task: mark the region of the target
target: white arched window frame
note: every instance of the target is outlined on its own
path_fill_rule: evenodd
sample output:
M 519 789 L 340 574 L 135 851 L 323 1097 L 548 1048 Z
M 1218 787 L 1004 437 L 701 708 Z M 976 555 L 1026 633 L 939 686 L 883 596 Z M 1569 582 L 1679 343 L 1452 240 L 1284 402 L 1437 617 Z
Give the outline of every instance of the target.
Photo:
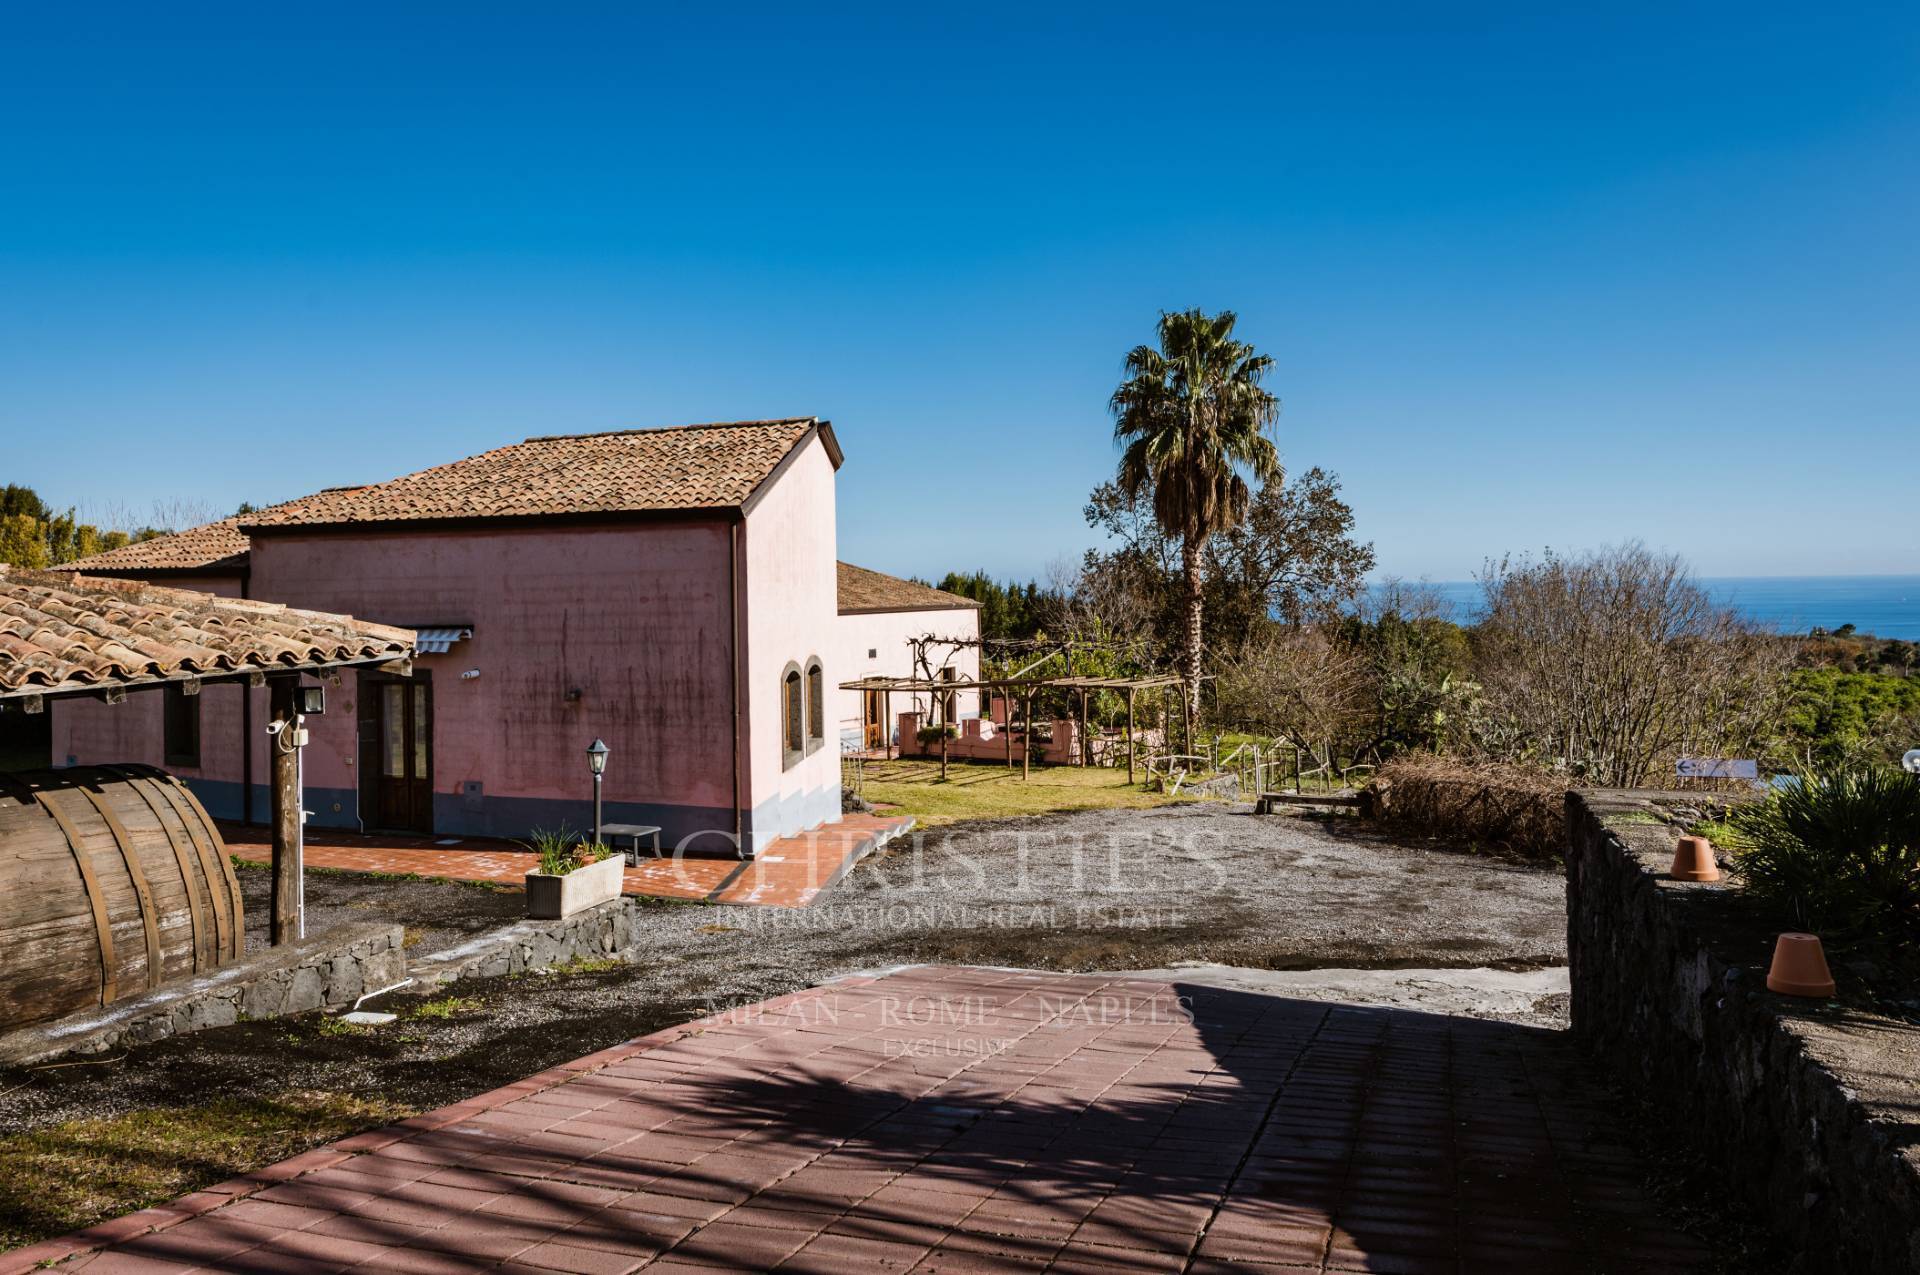
M 805 678 L 799 664 L 790 662 L 781 673 L 780 696 L 782 731 L 781 737 L 783 769 L 790 768 L 806 756 L 806 707 Z
M 825 743 L 827 694 L 823 664 L 816 655 L 807 661 L 805 672 L 806 710 L 806 753 L 810 754 Z

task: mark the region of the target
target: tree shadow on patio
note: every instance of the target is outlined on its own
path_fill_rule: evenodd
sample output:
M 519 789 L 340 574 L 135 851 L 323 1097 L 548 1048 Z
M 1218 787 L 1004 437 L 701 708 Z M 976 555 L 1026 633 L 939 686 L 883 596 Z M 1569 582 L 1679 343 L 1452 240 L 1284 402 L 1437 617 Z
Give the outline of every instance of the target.
M 1406 1011 L 1327 1005 L 1199 986 L 967 969 L 916 969 L 756 1014 L 747 1011 L 554 1087 L 374 1150 L 130 1246 L 147 1256 L 182 1258 L 191 1246 L 268 1225 L 300 1231 L 218 1263 L 225 1270 L 336 1269 L 334 1258 L 379 1259 L 383 1248 L 469 1270 L 515 1255 L 526 1265 L 584 1270 L 582 1254 L 718 1264 L 736 1269 L 1210 1269 L 1499 1270 L 1600 1272 L 1698 1269 L 1708 1253 L 1666 1224 L 1642 1192 L 1640 1166 L 1608 1129 L 1612 1114 L 1559 1033 Z

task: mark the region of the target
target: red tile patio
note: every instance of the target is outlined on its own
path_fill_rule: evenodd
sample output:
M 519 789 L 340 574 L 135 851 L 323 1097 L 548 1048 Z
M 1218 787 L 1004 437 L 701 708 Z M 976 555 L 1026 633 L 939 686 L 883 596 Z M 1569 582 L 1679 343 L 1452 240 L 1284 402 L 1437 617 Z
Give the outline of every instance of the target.
M 913 826 L 913 820 L 852 814 L 833 824 L 774 842 L 753 860 L 668 855 L 643 861 L 625 872 L 624 894 L 791 908 L 809 906 L 867 853 Z M 498 882 L 520 886 L 537 857 L 515 842 L 482 838 L 442 838 L 309 829 L 304 850 L 305 865 L 315 868 L 416 875 L 454 880 Z M 271 849 L 266 829 L 229 824 L 220 827 L 230 852 L 249 862 L 270 863 Z
M 752 1270 L 859 1272 L 1630 1272 L 1704 1270 L 1709 1254 L 1655 1211 L 1605 1095 L 1591 1086 L 1563 1034 L 1474 1020 L 1323 1004 L 1153 981 L 956 968 L 918 968 L 801 993 L 634 1041 L 483 1095 L 83 1233 L 0 1257 L 0 1275 L 79 1252 L 60 1268 L 92 1272 L 598 1272 Z

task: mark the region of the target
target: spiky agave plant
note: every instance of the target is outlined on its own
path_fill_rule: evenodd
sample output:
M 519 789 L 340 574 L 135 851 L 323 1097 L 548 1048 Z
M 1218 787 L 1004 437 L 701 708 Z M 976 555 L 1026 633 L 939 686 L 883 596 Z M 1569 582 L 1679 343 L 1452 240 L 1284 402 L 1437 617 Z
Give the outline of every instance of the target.
M 1843 765 L 1815 770 L 1757 803 L 1729 815 L 1734 866 L 1747 890 L 1802 925 L 1836 937 L 1889 947 L 1920 938 L 1920 776 L 1880 766 Z
M 564 876 L 580 864 L 577 859 L 581 837 L 563 827 L 555 830 L 534 829 L 528 842 L 523 843 L 539 857 L 538 871 L 541 875 Z

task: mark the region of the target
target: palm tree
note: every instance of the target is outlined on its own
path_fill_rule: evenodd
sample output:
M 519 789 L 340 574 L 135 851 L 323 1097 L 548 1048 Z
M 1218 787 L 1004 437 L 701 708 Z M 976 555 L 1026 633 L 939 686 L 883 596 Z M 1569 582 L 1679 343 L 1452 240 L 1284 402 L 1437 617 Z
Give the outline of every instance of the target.
M 1167 534 L 1181 539 L 1185 597 L 1184 675 L 1189 709 L 1197 721 L 1203 645 L 1203 551 L 1209 536 L 1242 523 L 1251 497 L 1245 473 L 1265 483 L 1280 476 L 1279 452 L 1266 431 L 1278 417 L 1279 401 L 1260 384 L 1273 365 L 1271 358 L 1232 338 L 1236 315 L 1228 310 L 1211 317 L 1196 309 L 1162 314 L 1158 326 L 1159 349 L 1140 344 L 1125 359 L 1126 378 L 1111 396 L 1116 441 L 1124 445 L 1118 484 L 1132 498 L 1151 487 L 1155 519 Z

